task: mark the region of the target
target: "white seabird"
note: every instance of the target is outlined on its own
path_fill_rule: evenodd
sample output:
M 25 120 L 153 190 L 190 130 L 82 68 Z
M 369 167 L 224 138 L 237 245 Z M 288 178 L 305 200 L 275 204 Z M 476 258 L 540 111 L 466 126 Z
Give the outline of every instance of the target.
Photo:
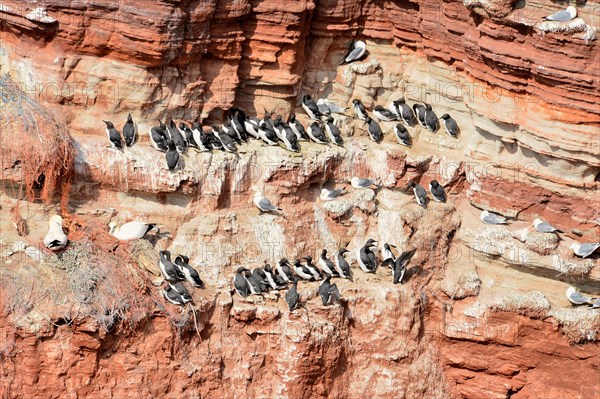
M 328 99 L 318 99 L 316 103 L 319 110 L 322 114 L 335 113 L 344 113 L 348 108 L 341 107 L 330 100 Z
M 366 51 L 366 44 L 362 41 L 358 40 L 353 42 L 351 47 L 349 51 L 342 61 L 341 65 L 351 63 L 362 58 Z
M 543 233 L 546 233 L 561 232 L 558 230 L 547 222 L 540 220 L 542 219 L 536 218 L 533 222 L 533 226 L 535 227 L 536 231 Z
M 561 22 L 565 22 L 569 21 L 573 19 L 577 16 L 577 11 L 575 7 L 574 6 L 570 6 L 565 9 L 567 10 L 562 10 L 550 15 L 543 17 L 544 20 Z
M 111 235 L 118 239 L 123 241 L 134 240 L 141 238 L 147 234 L 151 229 L 155 227 L 155 224 L 151 223 L 147 223 L 138 221 L 134 221 L 126 223 L 119 227 L 118 228 L 116 222 L 113 221 L 109 223 L 109 231 Z
M 593 304 L 594 299 L 590 297 L 581 293 L 575 289 L 576 288 L 571 286 L 567 289 L 565 294 L 570 303 L 574 305 Z
M 68 239 L 66 235 L 62 229 L 62 217 L 58 215 L 55 215 L 49 218 L 48 225 L 48 231 L 44 239 L 44 243 L 45 247 L 53 251 L 57 251 L 63 248 L 67 245 Z
M 373 179 L 354 177 L 351 180 L 351 184 L 353 188 L 364 189 L 368 188 L 373 185 L 376 185 L 376 181 Z
M 579 257 L 585 258 L 592 254 L 594 252 L 599 248 L 600 248 L 600 243 L 583 243 L 581 244 L 577 243 L 573 243 L 570 247 L 574 254 Z
M 324 201 L 329 201 L 337 199 L 338 197 L 346 192 L 345 186 L 344 188 L 331 190 L 324 188 L 321 190 L 320 199 Z
M 501 224 L 507 224 L 506 218 L 497 214 L 485 210 L 481 212 L 480 217 L 481 221 L 482 221 L 487 224 L 492 224 L 496 225 Z
M 262 193 L 263 192 L 256 192 L 254 196 L 253 201 L 256 207 L 263 212 L 271 212 L 278 211 L 280 212 L 284 211 L 282 209 L 277 207 L 271 203 L 271 201 L 266 198 Z

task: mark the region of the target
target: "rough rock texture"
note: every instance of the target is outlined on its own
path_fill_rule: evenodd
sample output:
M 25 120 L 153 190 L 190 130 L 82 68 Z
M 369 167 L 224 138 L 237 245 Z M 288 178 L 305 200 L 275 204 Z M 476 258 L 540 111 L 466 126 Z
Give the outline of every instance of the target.
M 15 140 L 5 152 L 6 129 L 2 129 L 2 177 L 0 297 L 0 397 L 203 397 L 558 398 L 594 398 L 600 390 L 598 344 L 600 312 L 570 307 L 563 293 L 569 284 L 598 296 L 599 259 L 576 260 L 568 250 L 570 242 L 599 240 L 600 172 L 600 50 L 594 37 L 600 14 L 597 3 L 578 4 L 578 18 L 569 29 L 539 20 L 560 7 L 549 2 L 477 1 L 155 1 L 151 6 L 132 1 L 1 1 L 0 72 L 18 83 L 38 115 L 56 115 L 43 120 L 67 126 L 75 147 L 69 219 L 65 223 L 73 246 L 64 260 L 34 249 L 44 234 L 49 209 L 21 200 L 14 183 L 32 184 L 15 173 L 33 162 Z M 379 146 L 368 141 L 362 125 L 346 117 L 338 118 L 346 141 L 344 148 L 304 144 L 301 156 L 249 144 L 240 155 L 187 152 L 184 171 L 169 173 L 162 156 L 148 146 L 146 133 L 157 118 L 221 120 L 224 110 L 235 104 L 261 116 L 264 109 L 285 114 L 296 108 L 302 93 L 328 97 L 343 105 L 359 97 L 368 108 L 400 98 L 431 103 L 438 116 L 448 111 L 462 128 L 457 139 L 412 128 L 413 148 L 399 147 L 391 134 Z M 392 286 L 387 269 L 368 277 L 355 266 L 354 282 L 338 282 L 345 302 L 339 307 L 322 308 L 316 295 L 317 284 L 300 284 L 306 307 L 290 314 L 279 294 L 247 302 L 230 293 L 231 275 L 238 264 L 256 266 L 301 254 L 316 254 L 325 246 L 331 253 L 343 244 L 353 251 L 369 237 L 418 250 L 404 285 Z M 194 291 L 195 305 L 180 312 L 163 301 L 157 287 L 156 250 L 165 248 L 189 254 L 210 288 Z M 110 219 L 157 221 L 158 230 L 142 248 L 119 245 L 104 230 Z M 141 142 L 123 153 L 108 149 L 101 119 L 111 119 L 120 128 L 130 110 L 142 134 Z M 425 186 L 435 178 L 449 191 L 449 204 L 433 204 L 424 212 L 403 189 L 410 178 Z M 317 200 L 322 185 L 341 187 L 356 175 L 378 178 L 381 189 L 352 192 L 329 204 Z M 365 39 L 370 54 L 364 61 L 344 67 L 337 66 L 353 37 Z M 254 189 L 260 189 L 285 210 L 284 216 L 260 215 L 250 204 Z M 517 218 L 509 227 L 482 226 L 473 205 Z M 521 232 L 538 216 L 567 232 L 559 239 Z M 6 116 L 15 137 L 32 133 Z M 30 228 L 23 238 L 17 235 L 15 214 Z M 64 283 L 77 277 L 87 284 Z M 98 258 L 110 260 L 96 270 Z M 381 124 L 387 134 L 394 124 Z
M 359 96 L 368 107 L 403 95 L 406 99 L 431 102 L 437 113 L 450 112 L 462 128 L 459 142 L 435 136 L 418 138 L 419 153 L 443 151 L 448 158 L 464 167 L 469 185 L 468 195 L 474 203 L 513 215 L 521 213 L 551 219 L 565 229 L 589 230 L 593 225 L 588 222 L 597 218 L 598 178 L 600 174 L 597 133 L 600 125 L 599 45 L 570 32 L 541 33 L 537 28 L 540 17 L 554 10 L 544 3 L 527 2 L 526 8 L 512 2 L 385 2 L 320 2 L 318 7 L 311 1 L 288 2 L 272 1 L 187 1 L 177 2 L 160 1 L 149 9 L 125 2 L 68 3 L 46 0 L 43 6 L 56 23 L 33 21 L 26 17 L 35 7 L 31 2 L 3 1 L 3 70 L 9 71 L 30 96 L 50 105 L 78 132 L 103 136 L 103 129 L 97 122 L 103 118 L 123 120 L 130 109 L 145 133 L 156 118 L 169 114 L 186 119 L 201 117 L 221 118 L 222 111 L 235 103 L 254 113 L 265 109 L 287 112 L 303 92 L 319 92 L 345 103 Z M 336 68 L 352 35 L 367 39 L 373 71 Z M 579 7 L 579 14 L 592 28 L 599 25 L 599 11 L 594 4 Z

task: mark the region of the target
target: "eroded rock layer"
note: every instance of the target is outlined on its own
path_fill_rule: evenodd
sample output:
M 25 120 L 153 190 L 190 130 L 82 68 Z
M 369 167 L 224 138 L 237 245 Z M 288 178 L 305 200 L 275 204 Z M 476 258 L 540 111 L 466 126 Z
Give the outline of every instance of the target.
M 569 284 L 598 295 L 599 258 L 574 259 L 567 246 L 574 241 L 592 242 L 600 237 L 600 50 L 594 37 L 600 14 L 597 4 L 579 5 L 577 21 L 567 27 L 539 22 L 557 6 L 545 2 L 481 1 L 201 1 L 1 1 L 1 72 L 19 84 L 25 102 L 2 96 L 2 167 L 0 368 L 2 397 L 119 397 L 459 398 L 591 398 L 600 390 L 598 344 L 600 316 L 589 308 L 571 308 L 563 293 Z M 160 119 L 221 121 L 225 110 L 236 104 L 252 114 L 296 112 L 306 122 L 298 100 L 306 92 L 346 105 L 359 97 L 368 108 L 398 99 L 431 103 L 436 114 L 450 113 L 462 129 L 458 138 L 414 128 L 412 149 L 397 146 L 390 123 L 382 125 L 386 138 L 379 146 L 369 141 L 363 125 L 347 116 L 339 119 L 345 141 L 344 148 L 305 144 L 300 155 L 252 143 L 240 155 L 187 151 L 184 170 L 170 174 L 161 155 L 149 146 L 146 132 Z M 344 301 L 341 306 L 321 308 L 315 283 L 300 286 L 306 307 L 290 315 L 280 294 L 246 302 L 231 292 L 231 275 L 239 263 L 254 266 L 304 254 L 317 255 L 324 246 L 331 254 L 343 244 L 355 251 L 369 237 L 418 250 L 405 285 L 393 285 L 387 269 L 368 276 L 355 267 L 355 281 L 338 282 Z M 32 160 L 13 138 L 23 134 L 37 141 L 35 152 L 48 161 L 56 150 L 32 134 L 46 131 L 74 161 L 61 165 L 70 185 L 70 205 L 67 226 L 73 245 L 61 260 L 34 247 L 43 238 L 48 209 L 20 200 L 19 184 L 34 186 L 22 173 Z M 195 306 L 178 311 L 159 297 L 155 251 L 166 248 L 188 254 L 210 288 L 194 291 Z M 119 244 L 106 235 L 105 226 L 116 214 L 118 219 L 142 218 L 160 223 L 147 248 Z M 141 133 L 141 142 L 125 152 L 108 150 L 102 118 L 122 123 L 131 111 Z M 445 186 L 451 201 L 422 210 L 404 188 L 411 178 L 426 187 L 433 178 Z M 321 186 L 347 186 L 352 175 L 378 178 L 378 190 L 353 191 L 331 204 L 318 201 Z M 286 211 L 283 217 L 257 214 L 250 197 L 259 188 Z M 538 216 L 566 232 L 561 241 L 522 231 Z M 338 66 L 353 37 L 367 41 L 368 58 L 356 64 Z M 509 227 L 482 226 L 474 205 L 516 218 Z M 25 128 L 19 121 L 30 119 L 13 105 L 26 104 L 36 115 Z M 33 130 L 45 121 L 52 121 L 51 130 Z

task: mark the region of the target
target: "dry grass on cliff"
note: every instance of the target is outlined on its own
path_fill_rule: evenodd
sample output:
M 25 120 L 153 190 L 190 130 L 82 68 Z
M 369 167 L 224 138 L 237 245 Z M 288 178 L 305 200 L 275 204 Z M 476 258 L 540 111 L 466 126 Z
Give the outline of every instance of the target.
M 47 110 L 25 94 L 16 83 L 12 81 L 7 74 L 0 78 L 0 119 L 2 123 L 1 130 L 12 133 L 0 140 L 2 150 L 1 159 L 3 168 L 12 168 L 17 180 L 25 186 L 25 196 L 30 201 L 41 200 L 45 203 L 50 203 L 60 195 L 62 209 L 66 210 L 70 188 L 70 182 L 74 172 L 74 147 L 66 126 L 55 119 Z M 16 136 L 19 140 L 11 139 Z M 20 172 L 15 169 L 20 168 Z
M 48 323 L 94 321 L 102 332 L 108 332 L 119 326 L 133 330 L 140 322 L 152 315 L 157 302 L 161 301 L 155 289 L 149 289 L 146 276 L 127 255 L 128 249 L 119 249 L 112 254 L 101 251 L 91 240 L 83 239 L 69 244 L 66 250 L 59 254 L 45 254 L 36 262 L 24 258 L 19 267 L 13 270 L 1 270 L 0 275 L 4 300 L 2 304 L 4 314 L 11 315 L 15 320 L 15 324 L 27 324 L 27 320 L 44 320 Z

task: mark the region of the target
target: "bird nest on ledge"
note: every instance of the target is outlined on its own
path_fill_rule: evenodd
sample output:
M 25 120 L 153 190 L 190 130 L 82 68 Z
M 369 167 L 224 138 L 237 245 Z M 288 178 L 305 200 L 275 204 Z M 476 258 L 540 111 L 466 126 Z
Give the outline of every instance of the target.
M 29 201 L 42 201 L 47 204 L 59 198 L 64 211 L 67 205 L 71 178 L 74 173 L 74 147 L 66 126 L 55 119 L 51 113 L 21 90 L 18 84 L 11 80 L 9 75 L 0 76 L 0 127 L 2 131 L 0 138 L 0 166 L 2 173 L 1 180 L 5 189 L 7 184 L 23 188 L 25 196 Z

